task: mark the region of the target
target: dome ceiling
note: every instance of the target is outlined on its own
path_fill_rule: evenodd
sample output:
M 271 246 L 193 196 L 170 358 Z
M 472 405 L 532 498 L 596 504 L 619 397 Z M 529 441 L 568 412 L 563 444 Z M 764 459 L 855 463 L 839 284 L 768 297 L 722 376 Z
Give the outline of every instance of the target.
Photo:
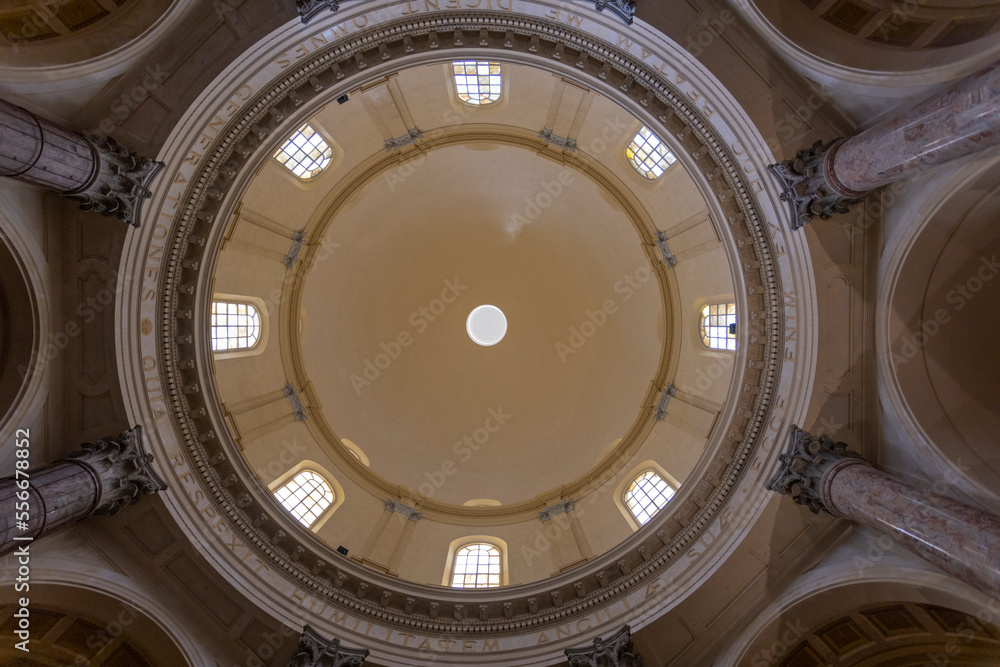
M 519 502 L 583 475 L 606 446 L 629 430 L 656 375 L 662 350 L 662 296 L 640 239 L 625 212 L 609 203 L 594 183 L 531 151 L 513 146 L 493 146 L 494 151 L 459 145 L 432 151 L 403 183 L 375 178 L 355 205 L 335 216 L 324 236 L 324 246 L 338 248 L 328 261 L 317 263 L 306 281 L 301 303 L 309 318 L 302 340 L 304 366 L 327 419 L 337 434 L 354 441 L 367 453 L 376 474 L 442 501 L 458 504 L 477 497 Z M 500 344 L 483 348 L 468 338 L 465 323 L 472 308 L 493 303 L 506 314 L 509 330 Z M 509 220 L 545 189 L 563 190 L 539 218 L 517 231 Z M 443 484 L 442 465 L 451 473 Z M 459 464 L 456 474 L 446 462 Z

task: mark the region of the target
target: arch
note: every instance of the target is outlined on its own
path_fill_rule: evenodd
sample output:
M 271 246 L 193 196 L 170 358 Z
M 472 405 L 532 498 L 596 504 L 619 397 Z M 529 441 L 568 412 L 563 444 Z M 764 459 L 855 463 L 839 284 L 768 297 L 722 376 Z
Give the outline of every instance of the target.
M 268 337 L 268 326 L 267 307 L 262 299 L 248 296 L 217 293 L 212 298 L 209 316 L 209 342 L 215 359 L 219 360 L 261 354 L 265 349 Z
M 452 68 L 456 93 L 460 101 L 470 106 L 487 106 L 499 102 L 502 96 L 503 86 L 502 66 L 500 62 L 480 60 L 452 61 Z
M 307 525 L 300 521 L 295 522 L 315 533 L 326 523 L 333 514 L 345 502 L 345 492 L 343 487 L 337 479 L 327 468 L 312 460 L 303 460 L 267 484 L 268 489 L 280 505 L 282 501 L 277 498 L 276 492 L 285 486 L 301 472 L 306 471 L 316 474 L 327 484 L 331 491 L 333 496 L 332 500 L 312 522 Z M 294 514 L 288 513 L 294 518 Z
M 619 484 L 614 493 L 614 501 L 634 532 L 638 530 L 673 499 L 681 485 L 679 481 L 671 475 L 655 461 L 647 460 L 632 468 Z M 671 490 L 669 497 L 645 520 L 640 520 L 629 504 L 627 496 L 631 488 L 641 476 L 650 472 L 654 474 Z
M 625 151 L 626 158 L 637 173 L 649 180 L 655 180 L 661 177 L 669 167 L 678 160 L 661 139 L 643 124 L 640 130 L 636 133 Z
M 504 540 L 493 536 L 481 535 L 473 535 L 456 539 L 450 544 L 443 578 L 442 585 L 454 588 L 492 588 L 509 585 L 509 578 L 507 544 Z M 458 573 L 456 569 L 459 557 L 465 549 L 476 547 L 487 547 L 477 555 L 477 559 L 484 551 L 488 554 L 490 549 L 494 549 L 498 552 L 496 557 L 499 570 L 497 579 L 498 583 L 494 585 L 476 586 L 454 586 L 454 580 Z M 468 567 L 469 563 L 467 559 L 464 565 Z

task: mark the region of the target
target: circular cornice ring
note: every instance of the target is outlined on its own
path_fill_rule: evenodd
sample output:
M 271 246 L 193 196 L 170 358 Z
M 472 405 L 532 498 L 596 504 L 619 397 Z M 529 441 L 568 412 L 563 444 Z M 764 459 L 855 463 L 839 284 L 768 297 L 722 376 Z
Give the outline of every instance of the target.
M 171 169 L 153 200 L 148 226 L 127 238 L 125 268 L 135 279 L 120 293 L 118 346 L 130 417 L 149 425 L 150 446 L 173 487 L 163 497 L 178 522 L 221 574 L 256 602 L 293 626 L 307 622 L 369 647 L 386 663 L 404 665 L 413 648 L 398 636 L 401 629 L 439 643 L 428 650 L 442 663 L 549 664 L 585 635 L 629 622 L 638 627 L 682 598 L 735 548 L 770 498 L 763 487 L 789 423 L 803 416 L 813 382 L 816 332 L 811 265 L 803 237 L 789 234 L 775 188 L 765 180 L 763 166 L 773 159 L 760 135 L 718 83 L 676 46 L 640 23 L 627 30 L 582 7 L 586 31 L 544 17 L 558 11 L 545 1 L 516 0 L 518 12 L 430 12 L 408 16 L 412 3 L 384 0 L 365 14 L 358 10 L 316 24 L 313 34 L 334 36 L 333 42 L 306 54 L 294 67 L 280 65 L 302 40 L 301 26 L 290 24 L 269 37 L 207 89 L 160 153 Z M 705 196 L 731 259 L 743 269 L 736 277 L 738 314 L 745 322 L 736 356 L 736 381 L 698 467 L 666 511 L 607 554 L 539 583 L 476 592 L 474 609 L 468 592 L 411 584 L 372 571 L 339 556 L 286 516 L 272 516 L 246 482 L 247 467 L 240 457 L 229 457 L 216 429 L 225 422 L 205 401 L 201 387 L 211 363 L 197 330 L 206 320 L 194 307 L 209 291 L 201 276 L 206 249 L 223 226 L 213 222 L 232 208 L 272 133 L 317 108 L 319 87 L 333 96 L 387 70 L 420 61 L 419 48 L 471 54 L 490 52 L 583 79 L 666 135 Z M 448 655 L 455 636 L 494 643 L 485 657 Z M 337 28 L 361 17 L 365 24 L 339 38 Z M 576 630 L 557 635 L 551 629 L 576 618 Z M 681 72 L 655 53 L 667 53 L 686 68 Z M 622 50 L 613 45 L 624 29 L 630 39 Z M 714 539 L 695 543 L 710 528 Z M 157 321 L 148 335 L 142 323 Z M 473 43 L 454 44 L 456 35 Z
M 379 498 L 388 496 L 417 505 L 426 516 L 449 522 L 494 525 L 531 519 L 547 505 L 569 498 L 578 498 L 599 488 L 621 470 L 640 447 L 651 430 L 661 391 L 672 376 L 671 366 L 677 314 L 667 267 L 658 256 L 654 238 L 655 226 L 650 216 L 624 185 L 597 161 L 584 155 L 553 150 L 537 136 L 509 127 L 464 125 L 428 133 L 425 139 L 398 152 L 379 154 L 362 163 L 340 181 L 344 184 L 335 189 L 321 207 L 322 213 L 308 224 L 305 248 L 282 294 L 280 319 L 286 340 L 291 341 L 286 362 L 313 418 L 304 422 L 318 442 L 325 443 L 344 471 Z M 446 503 L 422 496 L 415 490 L 393 484 L 376 473 L 354 456 L 340 441 L 322 413 L 320 402 L 313 392 L 297 331 L 298 319 L 305 279 L 312 273 L 313 263 L 322 250 L 321 242 L 340 209 L 371 181 L 386 171 L 434 150 L 469 142 L 492 143 L 524 148 L 575 169 L 604 189 L 623 209 L 639 236 L 652 272 L 657 278 L 666 320 L 666 326 L 660 360 L 632 427 L 619 443 L 589 473 L 574 481 L 548 490 L 530 499 L 497 507 L 485 506 L 470 507 Z

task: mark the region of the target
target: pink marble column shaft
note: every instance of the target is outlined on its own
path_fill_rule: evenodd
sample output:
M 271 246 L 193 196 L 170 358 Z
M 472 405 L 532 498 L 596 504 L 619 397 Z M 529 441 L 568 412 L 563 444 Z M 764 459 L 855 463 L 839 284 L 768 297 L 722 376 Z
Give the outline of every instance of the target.
M 115 437 L 82 444 L 83 451 L 53 464 L 34 468 L 19 476 L 15 475 L 0 480 L 0 556 L 27 542 L 17 542 L 15 538 L 40 538 L 66 525 L 93 515 L 112 515 L 144 495 L 166 489 L 166 484 L 152 468 L 153 456 L 147 453 L 143 444 L 141 427 L 137 426 Z
M 1000 599 L 1000 518 L 944 496 L 917 489 L 867 465 L 860 463 L 836 467 L 824 481 L 824 499 L 835 513 L 885 533 L 917 554 L 959 579 Z
M 956 159 L 1000 143 L 1000 61 L 967 77 L 945 91 L 919 104 L 911 110 L 886 120 L 832 148 L 826 156 L 826 181 L 844 197 L 859 197 L 870 191 L 894 181 L 911 176 L 928 166 Z

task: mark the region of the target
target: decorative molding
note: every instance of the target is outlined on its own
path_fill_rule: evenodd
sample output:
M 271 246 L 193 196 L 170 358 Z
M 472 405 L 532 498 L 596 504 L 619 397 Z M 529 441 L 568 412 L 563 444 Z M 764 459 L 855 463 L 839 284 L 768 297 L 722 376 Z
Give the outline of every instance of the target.
M 114 216 L 136 228 L 140 227 L 142 202 L 152 196 L 150 188 L 152 182 L 163 167 L 164 163 L 138 156 L 110 137 L 99 137 L 88 133 L 85 138 L 93 145 L 95 158 L 98 162 L 97 172 L 92 182 L 82 189 L 66 193 L 68 197 L 79 201 L 81 210 L 98 212 L 106 216 Z
M 540 63 L 566 46 L 589 56 L 576 76 L 617 91 L 626 80 L 634 97 L 645 93 L 646 109 L 664 131 L 700 144 L 702 159 L 689 167 L 704 173 L 721 168 L 720 176 L 711 180 L 704 195 L 715 202 L 742 247 L 751 246 L 755 260 L 742 266 L 748 284 L 765 285 L 765 290 L 749 297 L 760 301 L 765 316 L 749 323 L 748 363 L 759 362 L 749 381 L 738 380 L 733 400 L 753 406 L 739 423 L 719 438 L 718 455 L 727 467 L 706 484 L 705 494 L 695 499 L 677 499 L 674 514 L 683 512 L 684 523 L 678 522 L 647 561 L 629 557 L 630 572 L 597 564 L 574 575 L 574 581 L 585 580 L 586 597 L 565 601 L 558 609 L 534 594 L 511 592 L 512 616 L 500 615 L 504 605 L 490 605 L 489 620 L 466 618 L 461 624 L 470 637 L 482 632 L 519 632 L 528 621 L 535 628 L 562 622 L 576 614 L 592 613 L 594 603 L 613 604 L 669 565 L 709 527 L 743 476 L 762 440 L 781 370 L 782 282 L 770 234 L 741 163 L 704 115 L 657 68 L 583 31 L 520 15 L 505 16 L 487 12 L 445 12 L 374 28 L 311 53 L 245 104 L 210 145 L 180 194 L 182 204 L 167 234 L 174 251 L 159 276 L 161 321 L 159 361 L 167 386 L 183 387 L 192 367 L 207 387 L 211 385 L 203 336 L 178 311 L 197 308 L 195 296 L 181 289 L 200 280 L 208 249 L 197 242 L 208 235 L 239 175 L 256 166 L 251 159 L 279 125 L 272 111 L 293 113 L 297 107 L 288 94 L 293 91 L 307 102 L 318 93 L 316 87 L 298 85 L 317 76 L 330 96 L 340 92 L 335 83 L 345 78 L 356 87 L 364 58 L 374 44 L 382 44 L 393 57 L 403 57 L 406 37 L 420 52 L 440 46 L 436 40 L 419 40 L 415 37 L 454 30 L 456 25 L 489 33 L 488 44 L 469 43 L 479 56 L 484 50 L 512 48 Z M 422 587 L 402 581 L 387 583 L 361 567 L 346 562 L 342 570 L 310 569 L 319 561 L 329 562 L 330 554 L 297 525 L 290 535 L 281 530 L 282 545 L 276 548 L 277 505 L 258 499 L 259 481 L 231 475 L 226 463 L 208 463 L 217 452 L 236 449 L 235 443 L 210 437 L 213 425 L 207 390 L 199 393 L 169 392 L 167 413 L 200 486 L 220 510 L 228 529 L 248 546 L 269 569 L 332 606 L 400 627 L 420 626 L 425 632 L 447 634 L 455 631 L 450 616 L 455 600 L 436 598 Z M 378 605 L 384 590 L 394 590 L 397 599 L 414 598 L 410 612 Z M 361 582 L 369 582 L 373 592 L 364 600 L 353 594 Z M 490 516 L 491 508 L 465 508 L 477 516 Z M 305 549 L 294 562 L 287 554 L 302 545 Z M 221 482 L 231 476 L 238 479 L 227 485 Z
M 578 649 L 567 649 L 565 653 L 571 667 L 644 667 L 644 662 L 641 656 L 635 652 L 631 638 L 629 625 L 625 625 L 616 633 L 606 640 L 599 637 L 595 639 L 590 647 Z
M 824 490 L 829 481 L 828 475 L 834 474 L 848 465 L 868 465 L 858 452 L 848 451 L 848 444 L 837 442 L 825 435 L 815 436 L 793 425 L 790 430 L 789 443 L 786 452 L 779 455 L 780 467 L 768 484 L 767 489 L 783 495 L 791 495 L 796 503 L 807 507 L 817 515 L 821 510 L 835 516 L 839 516 L 825 497 Z
M 295 421 L 304 421 L 307 419 L 307 415 L 299 394 L 292 383 L 283 388 L 283 395 L 288 398 L 291 404 Z
M 400 501 L 392 499 L 387 499 L 386 502 L 385 509 L 387 512 L 400 514 L 406 517 L 410 521 L 416 522 L 418 520 L 422 517 L 422 513 L 418 511 L 415 507 L 408 506 Z
M 595 0 L 596 11 L 600 12 L 607 8 L 613 13 L 617 15 L 627 24 L 632 26 L 636 10 L 637 0 Z
M 297 261 L 302 248 L 305 242 L 306 236 L 303 231 L 296 231 L 292 237 L 292 242 L 289 251 L 283 259 L 282 262 L 287 268 L 291 269 L 296 261 Z
M 783 190 L 779 199 L 789 203 L 791 214 L 791 227 L 797 230 L 815 218 L 828 219 L 834 215 L 848 212 L 850 206 L 860 203 L 865 193 L 849 193 L 837 188 L 833 183 L 832 162 L 838 147 L 845 140 L 841 138 L 825 144 L 818 140 L 812 147 L 798 151 L 794 160 L 786 160 L 769 166 L 769 170 L 780 180 Z
M 391 139 L 386 139 L 385 144 L 385 148 L 386 152 L 391 152 L 399 150 L 406 145 L 415 144 L 417 139 L 422 139 L 424 135 L 422 133 L 419 129 L 413 128 L 408 131 L 408 133 L 399 137 Z
M 676 395 L 676 389 L 673 385 L 668 383 L 666 387 L 661 390 L 662 392 L 654 415 L 654 419 L 662 421 L 667 417 L 667 408 L 671 398 Z
M 343 647 L 337 637 L 327 640 L 323 638 L 310 626 L 306 625 L 300 638 L 296 654 L 288 664 L 288 667 L 362 667 L 370 652 L 368 649 L 354 649 Z
M 575 503 L 573 499 L 567 499 L 548 507 L 538 513 L 539 519 L 543 522 L 547 522 L 554 516 L 563 513 L 567 513 L 573 511 L 575 508 Z
M 541 131 L 538 136 L 545 141 L 546 144 L 551 144 L 559 147 L 566 151 L 575 152 L 577 147 L 576 140 L 571 138 L 564 138 L 554 134 L 552 130 L 546 128 Z
M 116 438 L 109 438 L 82 444 L 83 452 L 74 455 L 67 459 L 90 469 L 100 481 L 98 495 L 95 499 L 91 515 L 113 515 L 134 502 L 141 496 L 165 490 L 168 484 L 152 469 L 153 455 L 147 452 L 142 441 L 142 428 L 138 425 L 123 432 Z
M 660 251 L 664 262 L 667 264 L 668 268 L 673 268 L 678 262 L 678 260 L 669 249 L 667 237 L 666 233 L 662 231 L 657 231 L 655 235 L 655 241 L 656 245 Z

